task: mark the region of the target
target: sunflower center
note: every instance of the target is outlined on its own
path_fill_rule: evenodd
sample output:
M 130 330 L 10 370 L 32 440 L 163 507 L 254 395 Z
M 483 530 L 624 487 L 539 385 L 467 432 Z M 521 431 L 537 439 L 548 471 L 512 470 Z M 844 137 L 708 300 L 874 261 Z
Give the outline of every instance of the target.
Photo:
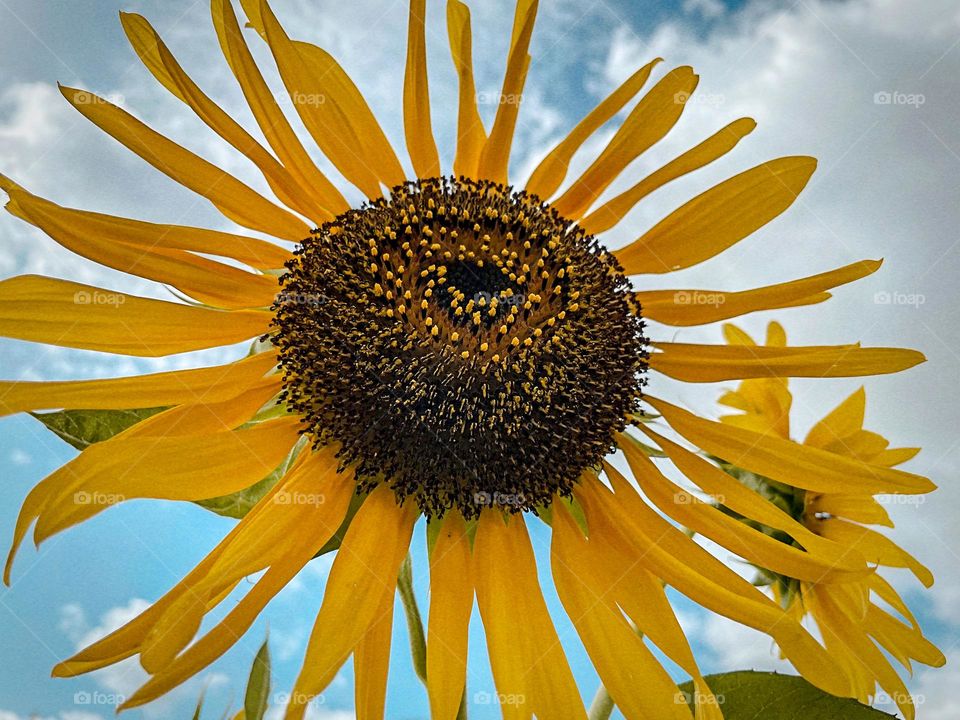
M 387 196 L 345 213 L 304 239 L 289 265 L 275 309 L 275 333 L 288 407 L 302 416 L 316 444 L 339 442 L 342 462 L 353 466 L 362 492 L 387 482 L 402 502 L 411 497 L 426 516 L 441 515 L 453 506 L 471 518 L 487 505 L 521 512 L 548 506 L 557 495 L 568 495 L 584 469 L 596 465 L 613 447 L 613 437 L 637 408 L 647 362 L 642 320 L 631 309 L 630 287 L 615 259 L 591 237 L 536 197 L 490 182 L 437 177 L 397 186 Z

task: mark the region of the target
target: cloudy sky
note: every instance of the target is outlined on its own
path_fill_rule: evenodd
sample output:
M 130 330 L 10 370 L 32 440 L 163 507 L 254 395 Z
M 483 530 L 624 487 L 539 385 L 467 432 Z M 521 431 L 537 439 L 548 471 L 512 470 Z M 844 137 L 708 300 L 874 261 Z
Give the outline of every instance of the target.
M 543 0 L 511 173 L 520 182 L 544 153 L 596 102 L 639 66 L 658 56 L 666 59 L 658 74 L 673 66 L 692 64 L 701 77 L 698 93 L 672 135 L 637 161 L 628 176 L 634 180 L 739 116 L 754 117 L 760 127 L 721 162 L 657 192 L 607 238 L 614 248 L 632 240 L 684 201 L 725 177 L 779 155 L 810 154 L 820 159 L 818 172 L 791 211 L 723 256 L 651 285 L 743 289 L 811 274 L 866 258 L 885 258 L 881 271 L 852 287 L 841 288 L 827 305 L 751 316 L 742 323 L 757 334 L 772 317 L 782 321 L 794 343 L 900 345 L 921 349 L 929 362 L 902 375 L 868 381 L 868 427 L 890 437 L 894 445 L 921 445 L 926 449 L 907 469 L 931 476 L 942 488 L 920 504 L 891 504 L 899 539 L 936 572 L 934 591 L 921 593 L 905 577 L 896 579 L 949 659 L 942 671 L 919 669 L 912 683 L 924 720 L 960 717 L 959 559 L 957 409 L 960 405 L 960 314 L 956 282 L 960 269 L 960 12 L 955 0 L 638 1 Z M 157 221 L 228 228 L 210 205 L 181 189 L 91 126 L 59 97 L 57 82 L 107 95 L 154 127 L 259 188 L 259 178 L 142 68 L 124 39 L 116 12 L 137 11 L 148 17 L 198 84 L 249 127 L 250 116 L 218 50 L 205 2 L 182 0 L 0 0 L 0 172 L 60 204 Z M 0 590 L 0 720 L 94 720 L 112 715 L 111 700 L 130 693 L 145 677 L 134 663 L 71 681 L 48 679 L 52 664 L 137 613 L 197 562 L 231 525 L 193 508 L 135 501 L 21 555 L 11 589 Z M 363 89 L 396 147 L 403 146 L 399 109 L 405 47 L 406 3 L 392 0 L 274 0 L 278 15 L 296 35 L 329 48 Z M 321 600 L 327 564 L 319 560 L 273 602 L 261 622 L 205 675 L 141 712 L 144 718 L 182 716 L 205 685 L 212 717 L 238 702 L 244 674 L 269 625 L 279 690 L 289 689 L 303 651 L 303 637 Z M 13 217 L 0 217 L 0 278 L 33 271 L 160 298 L 166 291 L 79 259 Z M 9 538 L 20 502 L 35 483 L 71 456 L 70 449 L 27 418 L 0 419 L 0 537 Z M 13 380 L 91 377 L 193 366 L 227 350 L 146 362 L 0 341 L 0 377 Z M 702 613 L 681 598 L 677 604 L 707 671 L 778 666 L 767 639 Z M 478 87 L 481 98 L 497 96 L 513 9 L 508 0 L 473 2 Z M 454 133 L 455 79 L 447 51 L 443 2 L 430 0 L 428 38 L 435 130 L 448 163 Z M 388 715 L 399 719 L 425 717 L 426 703 L 407 659 L 405 629 L 396 629 Z M 795 381 L 795 428 L 803 430 L 859 385 L 855 380 Z M 348 667 L 316 706 L 315 718 L 352 718 L 352 676 Z M 469 682 L 475 718 L 497 716 L 482 700 L 494 689 L 477 633 Z M 669 388 L 679 403 L 715 416 L 720 385 Z M 568 625 L 559 623 L 579 683 L 588 696 L 597 681 Z M 719 328 L 675 332 L 678 339 L 719 341 Z M 577 159 L 582 168 L 610 136 L 600 134 Z M 425 557 L 416 555 L 418 586 L 424 591 Z M 548 536 L 538 529 L 533 535 L 541 554 Z

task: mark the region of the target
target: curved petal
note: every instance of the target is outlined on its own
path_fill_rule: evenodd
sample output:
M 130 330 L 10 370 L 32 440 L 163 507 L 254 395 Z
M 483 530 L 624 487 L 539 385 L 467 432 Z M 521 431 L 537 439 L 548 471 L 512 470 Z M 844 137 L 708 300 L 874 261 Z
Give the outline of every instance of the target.
M 271 305 L 279 289 L 277 277 L 255 274 L 180 250 L 156 248 L 139 243 L 135 245 L 119 242 L 89 233 L 82 219 L 77 223 L 75 214 L 43 199 L 23 191 L 10 189 L 8 211 L 39 228 L 63 247 L 104 266 L 171 286 L 205 304 L 230 309 L 257 308 Z
M 485 129 L 477 107 L 477 97 L 472 58 L 472 40 L 469 7 L 458 0 L 447 0 L 447 20 L 449 39 L 453 61 L 459 80 L 458 116 L 456 153 L 453 165 L 455 175 L 476 179 L 480 155 L 487 138 Z
M 865 527 L 837 518 L 832 518 L 820 522 L 818 528 L 823 536 L 840 543 L 845 544 L 863 554 L 870 562 L 889 567 L 907 568 L 927 587 L 933 586 L 934 578 L 930 570 L 884 535 Z
M 351 523 L 331 570 L 322 605 L 308 643 L 305 661 L 295 684 L 291 701 L 287 708 L 286 719 L 303 718 L 309 700 L 324 690 L 374 621 L 385 589 L 394 587 L 401 563 L 407 552 L 414 523 L 417 515 L 413 509 L 397 507 L 395 494 L 386 485 L 380 485 L 365 501 Z
M 514 134 L 528 69 L 531 59 L 528 51 L 540 0 L 518 0 L 515 11 L 513 32 L 504 80 L 493 126 L 481 152 L 478 168 L 479 177 L 503 184 L 508 184 L 508 167 Z
M 579 219 L 629 164 L 666 135 L 677 122 L 685 107 L 685 103 L 678 101 L 678 97 L 688 97 L 697 85 L 698 77 L 689 67 L 683 66 L 670 71 L 642 98 L 617 131 L 602 153 L 576 181 L 555 201 L 554 206 L 561 215 L 570 219 Z
M 541 162 L 533 172 L 525 187 L 526 191 L 545 200 L 553 196 L 565 178 L 574 155 L 595 132 L 617 114 L 645 85 L 653 69 L 663 59 L 657 58 L 639 69 L 584 117 L 575 127 Z
M 880 267 L 882 261 L 861 261 L 834 270 L 801 279 L 744 291 L 728 291 L 688 289 L 641 291 L 633 295 L 644 318 L 672 326 L 691 326 L 711 323 L 759 311 L 786 308 L 819 303 L 831 297 L 827 290 L 854 281 L 873 273 Z
M 614 253 L 628 275 L 646 273 L 659 274 L 693 266 L 724 251 L 777 217 L 791 205 L 807 183 L 816 166 L 816 160 L 809 157 L 786 157 L 767 162 L 737 175 L 713 187 L 679 208 L 634 242 Z
M 925 493 L 935 489 L 935 485 L 922 476 L 874 465 L 802 445 L 788 440 L 758 433 L 701 418 L 685 410 L 650 396 L 645 396 L 645 400 L 654 406 L 675 430 L 699 448 L 739 467 L 786 484 L 816 492 L 904 493 L 908 494 Z
M 0 381 L 0 416 L 29 411 L 61 409 L 132 409 L 185 404 L 199 401 L 214 402 L 236 396 L 239 388 L 247 387 L 260 378 L 276 364 L 275 352 L 264 352 L 226 365 L 134 376 L 89 380 L 36 382 Z
M 306 151 L 278 105 L 274 96 L 258 68 L 243 36 L 231 0 L 212 0 L 211 5 L 212 18 L 223 53 L 264 136 L 285 168 L 296 181 L 304 195 L 311 197 L 314 203 L 335 216 L 349 209 L 349 205 L 337 188 L 317 167 Z
M 656 342 L 652 345 L 660 351 L 650 355 L 648 362 L 650 368 L 673 378 L 687 382 L 715 382 L 734 379 L 773 377 L 852 377 L 900 372 L 925 361 L 925 357 L 917 351 L 897 348 L 862 348 L 858 345 L 787 347 L 713 345 L 665 342 Z
M 395 587 L 384 590 L 380 606 L 376 612 L 370 627 L 364 634 L 354 651 L 355 693 L 356 713 L 358 720 L 383 720 L 386 696 L 393 622 Z
M 559 597 L 612 699 L 626 717 L 690 720 L 692 716 L 686 702 L 677 703 L 678 687 L 625 619 L 612 594 L 596 571 L 597 557 L 590 552 L 584 536 L 562 503 L 557 503 L 553 517 L 552 570 Z
M 427 687 L 430 700 L 431 718 L 438 720 L 456 720 L 466 683 L 468 635 L 474 595 L 470 542 L 465 524 L 458 510 L 452 510 L 442 520 L 443 524 L 430 557 L 430 603 L 427 644 Z
M 729 124 L 707 139 L 668 163 L 627 190 L 606 203 L 586 217 L 579 223 L 587 233 L 595 235 L 606 231 L 617 225 L 638 202 L 656 190 L 676 179 L 705 166 L 729 152 L 748 134 L 756 127 L 756 122 L 749 118 L 741 118 Z
M 222 311 L 132 296 L 77 283 L 38 276 L 24 275 L 0 281 L 0 336 L 33 342 L 134 356 L 155 357 L 237 343 L 264 334 L 272 318 L 271 313 L 256 311 Z
M 439 156 L 432 129 L 427 64 L 425 26 L 426 0 L 410 0 L 408 27 L 408 41 L 403 93 L 404 127 L 408 151 L 417 178 L 432 178 L 441 175 Z
M 586 717 L 581 699 L 544 601 L 538 580 L 536 562 L 523 518 L 519 516 L 505 517 L 498 510 L 481 512 L 474 548 L 474 567 L 477 600 L 487 638 L 488 650 L 498 693 L 508 701 L 502 704 L 505 718 L 528 718 L 533 714 L 541 720 L 568 720 Z
M 89 92 L 60 85 L 61 94 L 82 114 L 112 137 L 159 170 L 187 188 L 208 199 L 229 219 L 243 226 L 284 239 L 297 242 L 308 236 L 310 228 L 297 217 L 277 206 L 229 174 L 163 136 L 115 105 Z
M 331 219 L 333 215 L 323 208 L 312 203 L 310 195 L 303 192 L 283 166 L 240 125 L 205 94 L 185 72 L 147 20 L 138 14 L 120 12 L 121 22 L 128 39 L 143 63 L 159 82 L 175 96 L 191 108 L 212 130 L 256 165 L 275 194 L 288 207 L 308 217 L 318 226 Z

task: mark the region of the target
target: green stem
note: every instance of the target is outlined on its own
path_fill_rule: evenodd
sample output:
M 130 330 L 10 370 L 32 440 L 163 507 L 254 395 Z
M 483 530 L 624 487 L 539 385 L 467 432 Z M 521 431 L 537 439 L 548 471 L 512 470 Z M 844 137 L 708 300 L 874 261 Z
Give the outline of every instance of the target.
M 614 702 L 605 687 L 601 684 L 598 688 L 590 707 L 588 715 L 588 720 L 606 720 L 610 717 L 615 706 Z
M 412 563 L 410 554 L 408 553 L 400 569 L 397 586 L 404 608 L 409 634 L 411 651 L 415 672 L 422 683 L 426 686 L 427 681 L 426 666 L 426 645 L 423 624 L 413 588 L 412 573 Z

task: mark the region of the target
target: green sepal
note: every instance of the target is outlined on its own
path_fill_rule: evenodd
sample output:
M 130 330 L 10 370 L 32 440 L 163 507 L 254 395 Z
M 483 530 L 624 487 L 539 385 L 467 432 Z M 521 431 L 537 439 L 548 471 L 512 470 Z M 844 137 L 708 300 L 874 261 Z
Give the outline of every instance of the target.
M 29 413 L 49 430 L 73 447 L 81 451 L 93 444 L 107 440 L 148 418 L 166 409 L 162 407 L 124 410 L 67 410 L 45 413 Z
M 271 662 L 268 643 L 270 638 L 266 638 L 255 658 L 250 671 L 244 699 L 244 720 L 263 720 L 268 708 L 271 685 Z

